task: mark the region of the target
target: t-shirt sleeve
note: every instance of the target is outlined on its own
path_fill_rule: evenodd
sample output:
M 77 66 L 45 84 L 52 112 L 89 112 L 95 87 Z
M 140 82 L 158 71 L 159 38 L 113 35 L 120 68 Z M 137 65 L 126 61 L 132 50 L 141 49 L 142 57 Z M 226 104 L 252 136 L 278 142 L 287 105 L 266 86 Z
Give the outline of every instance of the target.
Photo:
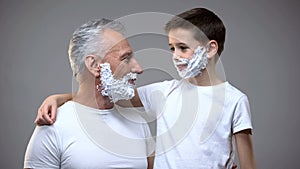
M 137 89 L 139 97 L 144 107 L 146 112 L 152 116 L 155 116 L 156 118 L 156 114 L 161 110 L 164 105 L 166 101 L 167 94 L 170 89 L 170 86 L 174 83 L 171 81 L 165 81 L 163 82 L 155 83 L 148 85 L 140 87 Z
M 151 109 L 152 104 L 151 103 L 152 93 L 157 90 L 157 88 L 158 84 L 152 84 L 148 85 L 137 88 L 138 94 L 141 101 L 146 112 L 149 112 Z
M 238 101 L 235 108 L 233 119 L 233 133 L 236 133 L 243 130 L 248 129 L 252 129 L 253 127 L 252 128 L 251 116 L 250 107 L 248 99 L 246 95 L 243 95 Z
M 60 155 L 58 137 L 57 133 L 54 127 L 55 126 L 37 126 L 34 131 L 28 144 L 25 155 L 24 164 L 24 168 L 41 168 L 58 169 L 60 166 Z

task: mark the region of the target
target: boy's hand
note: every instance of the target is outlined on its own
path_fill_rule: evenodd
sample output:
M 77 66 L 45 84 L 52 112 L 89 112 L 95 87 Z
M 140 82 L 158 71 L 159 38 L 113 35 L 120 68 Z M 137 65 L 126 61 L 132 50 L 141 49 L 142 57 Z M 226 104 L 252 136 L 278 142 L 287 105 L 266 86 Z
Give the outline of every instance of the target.
M 43 102 L 41 106 L 39 107 L 37 116 L 35 120 L 35 123 L 38 125 L 51 125 L 55 122 L 56 118 L 57 106 L 58 105 L 57 100 L 54 95 L 47 97 Z

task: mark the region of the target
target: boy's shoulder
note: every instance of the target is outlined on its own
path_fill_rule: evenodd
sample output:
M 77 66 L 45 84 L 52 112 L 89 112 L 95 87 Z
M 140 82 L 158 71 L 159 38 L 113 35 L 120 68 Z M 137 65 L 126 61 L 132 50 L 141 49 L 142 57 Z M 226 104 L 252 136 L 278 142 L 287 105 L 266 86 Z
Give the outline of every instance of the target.
M 247 98 L 247 95 L 242 91 L 238 88 L 229 82 L 227 82 L 226 92 L 227 94 L 227 98 L 231 100 L 240 100 L 240 98 Z
M 165 92 L 172 89 L 173 88 L 177 87 L 180 82 L 181 81 L 179 81 L 175 79 L 171 80 L 166 80 L 161 82 L 157 82 L 143 86 L 142 86 L 137 89 L 148 90 L 153 90 L 151 91 L 156 90 L 163 91 Z

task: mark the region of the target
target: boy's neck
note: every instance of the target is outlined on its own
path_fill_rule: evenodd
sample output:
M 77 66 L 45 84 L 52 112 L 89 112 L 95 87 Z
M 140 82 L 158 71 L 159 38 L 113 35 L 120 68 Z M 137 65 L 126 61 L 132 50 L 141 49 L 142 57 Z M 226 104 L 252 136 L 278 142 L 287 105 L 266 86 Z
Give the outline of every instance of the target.
M 188 81 L 192 84 L 198 86 L 214 86 L 225 82 L 217 75 L 217 73 L 213 70 L 208 71 L 206 68 L 201 74 L 196 76 L 197 77 L 191 78 L 189 78 Z

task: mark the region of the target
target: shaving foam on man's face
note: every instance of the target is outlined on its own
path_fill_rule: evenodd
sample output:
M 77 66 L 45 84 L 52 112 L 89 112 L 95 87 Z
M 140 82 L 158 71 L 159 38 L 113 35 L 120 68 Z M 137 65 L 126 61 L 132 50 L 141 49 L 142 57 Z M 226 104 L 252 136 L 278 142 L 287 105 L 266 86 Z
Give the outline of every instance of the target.
M 108 96 L 112 102 L 116 102 L 119 100 L 128 100 L 134 97 L 134 92 L 135 84 L 129 82 L 136 80 L 138 74 L 134 73 L 129 73 L 119 79 L 115 79 L 112 73 L 109 63 L 102 63 L 104 64 L 100 64 L 101 68 L 100 77 L 102 88 L 101 94 L 104 96 Z
M 203 47 L 198 46 L 195 50 L 193 55 L 191 59 L 177 58 L 173 58 L 173 62 L 178 72 L 180 77 L 185 79 L 197 76 L 197 75 L 201 74 L 203 69 L 205 69 L 208 62 L 207 53 L 205 48 Z M 177 67 L 182 65 L 187 65 L 185 69 L 181 70 Z

